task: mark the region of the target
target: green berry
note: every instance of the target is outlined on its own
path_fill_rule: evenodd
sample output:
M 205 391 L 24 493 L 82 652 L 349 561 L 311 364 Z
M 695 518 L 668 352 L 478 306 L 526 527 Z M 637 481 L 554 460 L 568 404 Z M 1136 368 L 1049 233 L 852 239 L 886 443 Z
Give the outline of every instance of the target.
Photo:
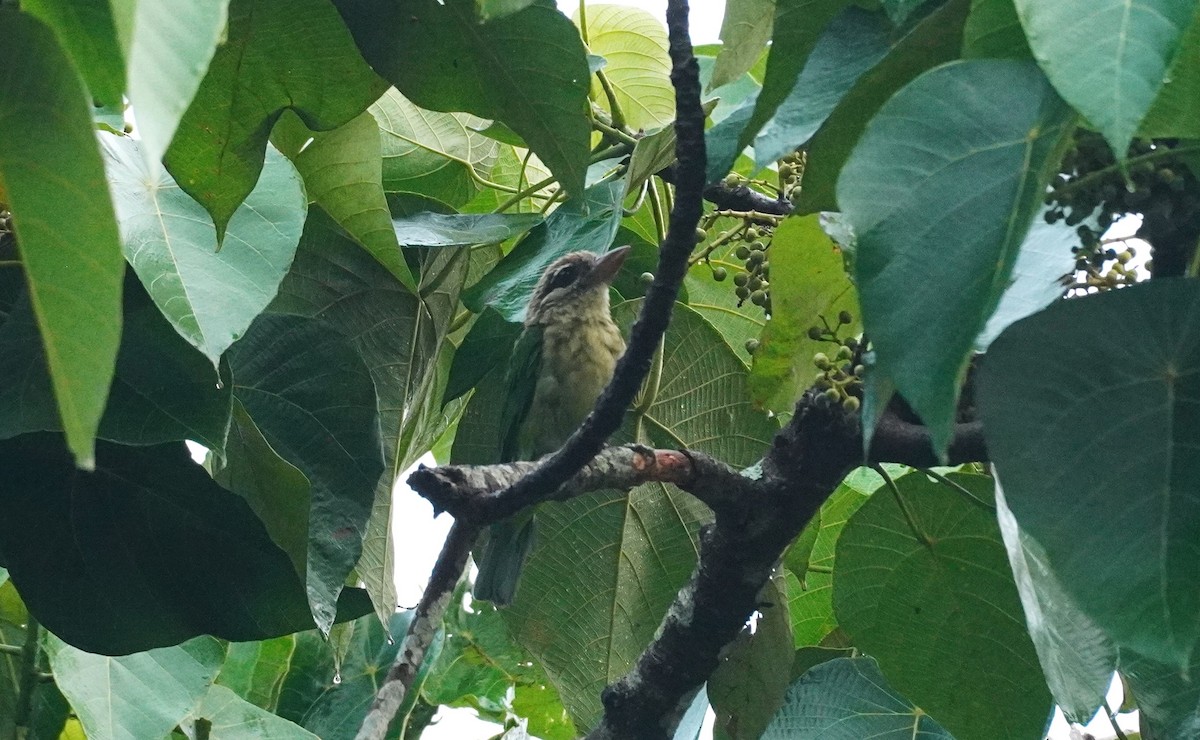
M 859 410 L 860 406 L 860 402 L 858 398 L 851 396 L 843 400 L 843 407 L 846 411 L 855 412 Z
M 639 279 L 643 285 L 648 286 L 653 282 L 654 278 L 653 273 L 649 272 L 644 272 L 640 275 Z
M 853 318 L 852 314 L 849 311 L 843 310 L 838 313 L 838 319 L 840 324 L 849 324 L 852 322 Z
M 831 401 L 836 402 L 840 400 L 840 394 L 838 390 L 834 388 L 830 388 L 824 392 L 825 397 Z
M 713 269 L 712 274 L 713 280 L 717 282 L 723 282 L 728 276 L 727 270 L 723 267 L 718 266 Z
M 831 366 L 831 362 L 826 354 L 822 352 L 818 352 L 813 357 L 814 366 L 821 370 L 824 370 Z
M 748 286 L 752 292 L 758 290 L 762 287 L 763 282 L 759 276 L 755 275 L 751 275 L 748 281 Z
M 697 227 L 695 231 L 695 237 L 697 242 L 703 242 L 707 237 L 707 231 L 701 227 Z
M 735 256 L 740 260 L 744 261 L 748 259 L 751 254 L 751 250 L 747 246 L 743 244 L 738 246 L 735 251 Z
M 807 331 L 807 336 L 812 340 L 816 341 L 821 339 L 823 335 L 821 328 L 817 326 L 810 326 Z
M 752 264 L 760 264 L 765 258 L 765 252 L 761 249 L 753 249 L 749 255 L 749 262 Z
M 759 349 L 760 343 L 758 339 L 753 339 L 753 338 L 746 341 L 745 348 L 748 353 L 753 354 Z
M 750 295 L 750 290 L 744 286 L 740 286 L 735 289 L 735 294 L 739 299 L 743 301 L 747 299 Z
M 865 365 L 859 364 L 854 367 L 853 371 L 854 375 L 860 378 L 864 377 L 865 373 Z
M 745 272 L 739 272 L 734 274 L 733 281 L 737 287 L 742 287 L 747 286 L 750 278 L 749 274 Z
M 841 361 L 845 361 L 851 359 L 853 353 L 849 348 L 845 346 L 840 346 L 836 354 L 837 360 Z
M 767 297 L 765 292 L 761 290 L 756 290 L 751 293 L 750 301 L 754 304 L 760 306 L 764 306 Z
M 743 237 L 745 241 L 753 241 L 758 238 L 759 232 L 757 228 L 753 226 L 749 226 L 744 232 Z

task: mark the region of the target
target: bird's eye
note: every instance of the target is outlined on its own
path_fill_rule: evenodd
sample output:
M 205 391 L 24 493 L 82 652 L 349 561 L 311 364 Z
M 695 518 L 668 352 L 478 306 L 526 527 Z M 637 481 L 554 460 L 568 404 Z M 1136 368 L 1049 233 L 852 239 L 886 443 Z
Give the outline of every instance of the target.
M 578 268 L 574 265 L 567 265 L 557 270 L 551 277 L 549 284 L 549 290 L 554 290 L 568 286 L 575 280 L 578 274 Z

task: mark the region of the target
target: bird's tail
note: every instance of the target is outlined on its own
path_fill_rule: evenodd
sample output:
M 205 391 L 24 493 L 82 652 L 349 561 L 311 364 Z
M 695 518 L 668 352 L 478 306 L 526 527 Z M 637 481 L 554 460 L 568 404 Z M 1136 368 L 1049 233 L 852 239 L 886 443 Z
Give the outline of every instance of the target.
M 487 541 L 477 559 L 478 571 L 472 597 L 489 601 L 498 606 L 510 604 L 514 598 L 523 564 L 534 544 L 534 522 L 532 517 L 516 517 L 491 525 Z

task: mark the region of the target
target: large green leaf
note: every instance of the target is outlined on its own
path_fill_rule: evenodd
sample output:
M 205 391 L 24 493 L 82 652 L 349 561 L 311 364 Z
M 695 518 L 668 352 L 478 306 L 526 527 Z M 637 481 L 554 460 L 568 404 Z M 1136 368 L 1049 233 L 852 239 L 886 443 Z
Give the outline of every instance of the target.
M 856 276 L 865 327 L 877 355 L 875 371 L 889 378 L 929 428 L 936 451 L 942 451 L 949 440 L 959 388 L 974 341 L 1006 287 L 1016 256 L 1070 133 L 1074 117 L 1032 63 L 1009 60 L 973 60 L 945 65 L 922 75 L 886 103 L 870 123 L 841 173 L 837 199 L 857 235 Z
M 788 688 L 790 667 L 793 659 L 792 638 L 786 598 L 782 592 L 785 587 L 785 577 L 777 574 L 759 596 L 759 616 L 752 633 L 747 626 L 707 681 L 708 698 L 716 714 L 715 731 L 732 740 L 759 738 L 783 703 Z
M 326 320 L 290 315 L 264 314 L 256 320 L 244 338 L 232 347 L 228 356 L 233 370 L 235 396 L 245 407 L 272 448 L 303 472 L 312 485 L 308 540 L 307 587 L 317 627 L 327 632 L 334 619 L 339 591 L 360 556 L 366 523 L 371 511 L 375 488 L 384 469 L 374 385 L 364 360 L 336 326 Z M 409 295 L 397 282 L 391 281 L 396 290 Z M 375 264 L 364 252 L 364 259 Z
M 525 567 L 514 604 L 503 613 L 519 643 L 541 662 L 578 727 L 593 727 L 600 714 L 599 694 L 605 685 L 626 672 L 654 633 L 665 610 L 694 567 L 696 527 L 711 516 L 705 507 L 676 489 L 656 484 L 640 486 L 627 493 L 602 491 L 561 504 L 549 504 L 539 508 L 537 543 Z M 750 407 L 745 391 L 747 369 L 706 320 L 680 304 L 666 338 L 657 389 L 633 411 L 615 442 L 636 441 L 655 446 L 699 449 L 735 465 L 749 465 L 761 456 L 773 432 L 773 423 Z M 614 311 L 619 324 L 629 325 L 640 302 L 627 302 Z M 496 390 L 485 383 L 474 398 Z M 465 416 L 458 435 L 469 433 Z
M 1019 526 L 1044 549 L 1047 564 L 1076 603 L 1119 644 L 1169 665 L 1184 665 L 1195 650 L 1200 613 L 1200 511 L 1194 494 L 1200 475 L 1193 461 L 1198 432 L 1194 410 L 1200 390 L 1200 337 L 1195 324 L 1200 308 L 1200 291 L 1192 281 L 1155 281 L 1112 293 L 1059 303 L 1008 328 L 991 346 L 981 372 L 978 403 L 987 431 L 989 451 Z M 1120 510 L 1121 516 L 1078 526 L 1081 511 Z
M 953 740 L 953 736 L 940 726 L 936 721 L 891 687 L 871 657 L 834 659 L 814 667 L 797 680 L 788 691 L 784 706 L 761 737 L 765 740 L 860 740 L 864 738 L 883 740 Z
M 473 0 L 354 0 L 334 0 L 368 62 L 412 101 L 429 110 L 466 112 L 504 123 L 521 137 L 572 194 L 582 193 L 589 155 L 588 84 L 590 78 L 582 42 L 570 21 L 553 7 L 539 2 L 515 13 L 480 23 Z
M 604 57 L 606 63 L 601 71 L 607 78 L 628 126 L 635 130 L 652 130 L 668 125 L 674 118 L 675 98 L 669 77 L 671 69 L 666 30 L 659 19 L 646 10 L 626 5 L 598 4 L 583 7 L 585 22 L 581 21 L 577 10 L 574 19 L 584 29 L 589 52 Z M 591 85 L 591 98 L 606 111 L 611 108 L 608 97 L 596 78 Z
M 142 150 L 145 162 L 151 167 L 162 159 L 199 87 L 217 48 L 226 33 L 229 0 L 186 0 L 168 5 L 152 0 L 119 0 L 111 3 L 118 40 L 125 53 L 127 82 L 126 93 L 137 114 L 138 129 L 144 143 Z
M 621 221 L 624 185 L 619 180 L 596 185 L 588 189 L 584 198 L 573 199 L 558 208 L 536 227 L 488 274 L 464 293 L 462 302 L 477 314 L 486 306 L 494 308 L 509 321 L 523 321 L 528 298 L 545 269 L 557 258 L 572 251 L 584 250 L 601 253 L 611 245 Z
M 148 170 L 136 141 L 125 137 L 101 135 L 116 201 L 126 256 L 153 299 L 178 332 L 214 363 L 236 341 L 274 296 L 283 277 L 290 267 L 303 225 L 307 202 L 299 177 L 292 165 L 279 153 L 271 151 L 260 183 L 230 223 L 223 246 L 218 249 L 215 228 L 204 209 L 181 190 L 160 165 Z
M 739 2 L 727 3 L 720 32 L 722 44 L 706 89 L 713 90 L 736 80 L 755 65 L 771 37 L 775 10 L 775 0 L 743 0 Z
M 436 270 L 428 269 L 422 279 L 424 296 L 416 296 L 406 290 L 319 210 L 312 213 L 294 264 L 270 310 L 312 318 L 322 322 L 349 344 L 361 359 L 375 387 L 371 396 L 363 395 L 359 401 L 377 408 L 383 448 L 382 468 L 377 470 L 369 488 L 375 492 L 357 574 L 367 584 L 382 619 L 388 619 L 396 606 L 392 568 L 392 544 L 388 527 L 392 486 L 401 473 L 430 446 L 444 427 L 444 418 L 429 408 L 432 403 L 440 412 L 439 354 L 450 319 L 447 311 L 431 306 L 427 280 L 441 274 L 440 282 L 450 293 L 437 299 L 453 304 L 463 277 L 464 252 L 446 249 L 436 255 Z M 325 403 L 341 398 L 335 386 L 326 392 Z M 344 470 L 326 483 L 347 484 Z M 366 408 L 359 408 L 360 423 L 367 420 Z M 355 497 L 363 493 L 355 487 Z
M 303 584 L 285 554 L 273 544 L 245 501 L 221 488 L 195 463 L 182 442 L 135 448 L 100 442 L 95 473 L 76 472 L 61 448 L 59 434 L 26 434 L 0 444 L 0 467 L 8 472 L 0 481 L 0 543 L 12 578 L 33 613 L 50 631 L 79 648 L 112 655 L 169 645 L 206 633 L 237 640 L 263 639 L 312 626 Z M 358 616 L 371 607 L 363 592 L 348 588 L 342 598 L 343 615 Z
M 148 444 L 191 439 L 217 451 L 224 447 L 229 424 L 231 390 L 229 368 L 223 363 L 218 374 L 206 359 L 178 335 L 136 283 L 125 294 L 126 313 L 120 349 L 108 403 L 97 434 L 100 438 L 125 444 Z M 0 385 L 0 439 L 34 431 L 61 431 L 62 425 L 54 406 L 51 383 L 38 331 L 28 299 L 23 292 L 13 291 L 18 300 L 0 330 L 0 377 L 22 380 Z
M 89 102 L 74 68 L 58 46 L 51 31 L 34 18 L 4 7 L 0 12 L 5 39 L 0 48 L 0 188 L 11 211 L 34 313 L 40 330 L 65 438 L 80 467 L 91 468 L 95 434 L 104 410 L 117 355 L 121 324 L 121 293 L 124 265 L 120 255 L 120 240 L 91 119 Z
M 1179 51 L 1167 72 L 1157 97 L 1141 124 L 1138 134 L 1143 137 L 1167 137 L 1200 138 L 1200 13 L 1196 13 L 1179 44 Z
M 745 121 L 736 140 L 733 157 L 752 142 L 763 125 L 772 118 L 780 104 L 787 98 L 809 55 L 828 22 L 848 4 L 848 0 L 776 0 L 772 37 L 761 94 L 754 100 L 752 113 L 739 117 Z M 732 165 L 733 159 L 729 159 L 725 171 Z M 714 169 L 710 154 L 710 170 Z
M 296 644 L 281 691 L 277 714 L 301 726 L 324 740 L 350 740 L 355 737 L 360 725 L 402 642 L 388 636 L 405 634 L 412 613 L 400 612 L 393 614 L 386 626 L 373 616 L 350 622 L 345 654 L 338 663 L 335 659 L 333 646 L 313 630 L 294 636 Z M 397 737 L 395 722 L 387 737 Z
M 53 29 L 63 50 L 70 56 L 77 70 L 83 77 L 92 98 L 99 103 L 110 105 L 120 105 L 125 87 L 125 70 L 123 53 L 118 41 L 109 0 L 77 0 L 73 2 L 62 2 L 58 0 L 25 0 L 20 6 L 22 11 L 36 17 Z
M 223 240 L 227 224 L 258 182 L 270 131 L 284 110 L 291 109 L 313 130 L 330 130 L 352 121 L 387 87 L 366 65 L 329 0 L 235 0 L 231 3 L 227 38 L 218 50 L 167 151 L 166 164 L 180 186 L 211 213 L 219 243 Z
M 793 87 L 754 140 L 755 166 L 766 167 L 809 140 L 862 75 L 876 65 L 890 51 L 892 26 L 881 12 L 874 13 L 852 6 L 842 11 L 832 20 L 818 39 Z
M 815 215 L 785 220 L 775 232 L 771 248 L 771 294 L 772 316 L 763 331 L 760 343 L 754 354 L 750 388 L 755 403 L 777 413 L 790 412 L 803 391 L 810 386 L 817 371 L 813 363 L 814 354 L 836 346 L 809 338 L 806 331 L 812 326 L 839 327 L 839 313 L 847 310 L 854 318 L 851 325 L 840 325 L 841 336 L 855 336 L 860 329 L 857 294 L 845 270 L 842 253 L 823 232 Z
M 88 737 L 98 740 L 135 740 L 165 737 L 203 699 L 216 676 L 224 656 L 224 648 L 217 640 L 207 637 L 196 638 L 182 644 L 119 657 L 89 654 L 52 636 L 48 636 L 44 644 L 56 682 L 70 701 Z
M 1050 3 L 1033 0 L 1015 0 L 1016 9 L 1035 58 L 1058 92 L 1105 136 L 1113 151 L 1123 155 L 1163 85 L 1170 65 L 1197 7 L 1193 0 L 1147 0 L 1141 4 L 1125 0 L 1066 0 Z
M 228 444 L 210 471 L 216 481 L 227 489 L 244 498 L 264 526 L 270 538 L 290 559 L 298 578 L 306 578 L 311 487 L 306 477 L 272 449 L 241 403 L 234 400 Z
M 879 490 L 853 515 L 838 540 L 833 601 L 839 624 L 849 633 L 855 646 L 877 659 L 890 684 L 935 717 L 960 740 L 1037 736 L 1053 707 L 1024 621 L 1019 598 L 993 511 L 978 502 L 992 499 L 992 483 L 986 476 L 954 474 L 951 479 L 971 492 L 971 496 L 912 472 L 895 480 L 898 491 Z
M 478 133 L 473 127 L 480 125 L 481 120 L 469 114 L 436 112 L 418 107 L 392 87 L 370 107 L 380 129 L 383 188 L 389 192 L 410 192 L 433 198 L 454 207 L 464 205 L 476 194 L 479 182 L 487 177 L 502 148 L 497 142 Z
M 1117 663 L 1117 651 L 1105 634 L 1075 603 L 1065 590 L 1047 561 L 1044 550 L 1021 530 L 1007 504 L 1002 491 L 997 487 L 997 518 L 1024 611 L 1027 626 L 1052 695 L 1068 720 L 1086 725 L 1103 704 Z
M 925 18 L 903 37 L 880 63 L 863 75 L 824 122 L 807 147 L 807 158 L 797 214 L 839 210 L 835 191 L 840 171 L 867 124 L 889 98 L 921 73 L 943 62 L 958 58 L 962 39 L 962 29 L 969 7 L 969 0 L 951 0 Z
M 298 140 L 302 140 L 302 149 L 297 152 L 286 151 L 302 176 L 309 198 L 318 204 L 406 287 L 416 292 L 416 281 L 400 250 L 397 234 L 392 226 L 381 178 L 381 144 L 379 127 L 371 113 L 364 112 L 349 122 L 329 132 L 310 132 L 295 115 L 285 115 L 277 126 L 276 133 L 285 128 Z

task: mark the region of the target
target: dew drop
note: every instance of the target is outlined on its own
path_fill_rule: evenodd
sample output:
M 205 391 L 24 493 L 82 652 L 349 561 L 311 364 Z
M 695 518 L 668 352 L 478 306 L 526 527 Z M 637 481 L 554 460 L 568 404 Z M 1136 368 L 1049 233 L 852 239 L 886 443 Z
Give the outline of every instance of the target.
M 393 645 L 395 644 L 395 640 L 393 637 L 389 636 L 387 638 L 387 644 L 389 645 Z
M 340 672 L 336 672 L 333 678 L 333 682 L 336 686 L 342 682 L 342 678 Z
M 218 379 L 216 383 L 216 388 L 221 391 L 224 387 L 223 381 L 219 379 Z

